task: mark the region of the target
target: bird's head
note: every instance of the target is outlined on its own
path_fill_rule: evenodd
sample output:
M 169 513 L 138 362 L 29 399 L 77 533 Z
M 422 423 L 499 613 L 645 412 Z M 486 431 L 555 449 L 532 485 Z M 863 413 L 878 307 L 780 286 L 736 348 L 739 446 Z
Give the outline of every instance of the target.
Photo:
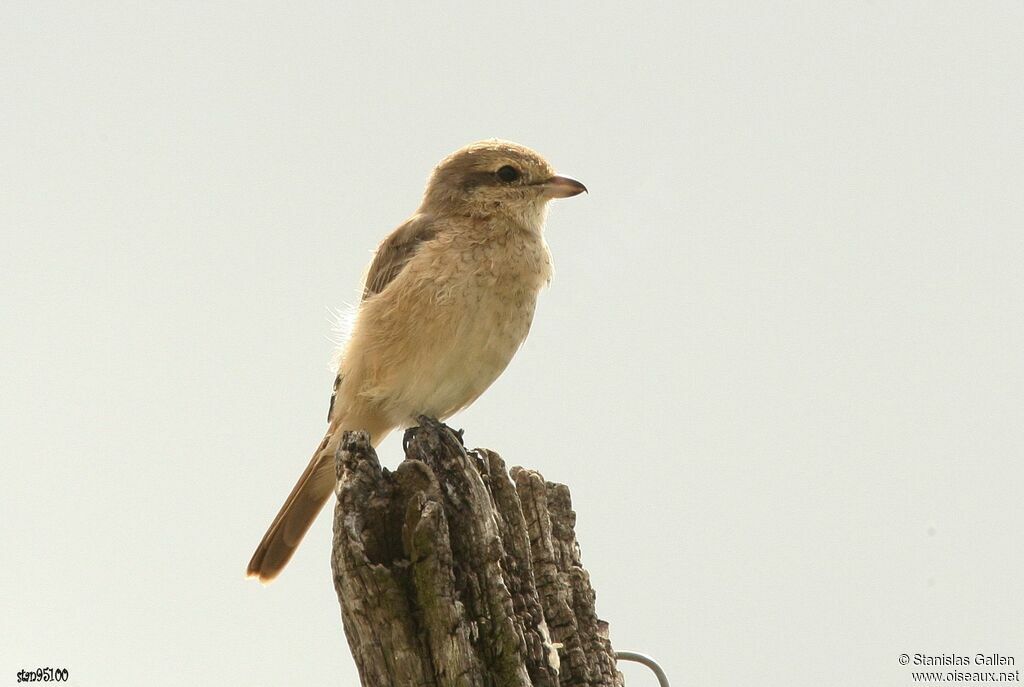
M 433 172 L 427 186 L 420 212 L 437 215 L 465 215 L 479 217 L 502 215 L 528 228 L 539 230 L 543 223 L 546 205 L 551 199 L 575 196 L 587 190 L 582 183 L 556 174 L 550 164 L 536 152 L 522 145 L 502 140 L 492 139 L 471 144 L 453 153 L 440 162 Z

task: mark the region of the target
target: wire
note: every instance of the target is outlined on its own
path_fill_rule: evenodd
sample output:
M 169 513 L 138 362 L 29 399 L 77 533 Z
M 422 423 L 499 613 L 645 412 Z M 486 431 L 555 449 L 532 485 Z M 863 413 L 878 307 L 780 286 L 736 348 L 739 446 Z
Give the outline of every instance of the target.
M 626 660 L 640 663 L 650 668 L 655 674 L 658 680 L 660 687 L 671 687 L 668 678 L 664 671 L 656 661 L 652 657 L 635 652 L 627 651 L 616 651 L 615 656 L 617 661 Z

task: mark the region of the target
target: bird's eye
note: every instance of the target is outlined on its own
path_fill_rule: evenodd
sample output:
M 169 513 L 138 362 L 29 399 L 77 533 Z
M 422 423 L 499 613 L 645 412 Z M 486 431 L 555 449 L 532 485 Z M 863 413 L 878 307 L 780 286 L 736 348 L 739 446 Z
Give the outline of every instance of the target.
M 510 183 L 516 181 L 521 176 L 518 170 L 511 166 L 507 165 L 498 169 L 496 173 L 498 179 L 503 182 Z

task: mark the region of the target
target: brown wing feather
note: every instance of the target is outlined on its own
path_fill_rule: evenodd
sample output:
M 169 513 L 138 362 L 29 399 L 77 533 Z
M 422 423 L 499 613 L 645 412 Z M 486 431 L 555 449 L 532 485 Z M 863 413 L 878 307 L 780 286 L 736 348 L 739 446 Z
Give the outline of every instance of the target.
M 393 231 L 379 246 L 369 269 L 364 288 L 363 299 L 368 298 L 384 290 L 387 286 L 401 271 L 409 261 L 421 244 L 433 238 L 436 232 L 430 218 L 424 215 L 416 215 Z
M 389 283 L 397 276 L 409 261 L 419 246 L 434 237 L 436 232 L 433 224 L 427 216 L 418 214 L 414 216 L 394 230 L 391 234 L 382 241 L 377 250 L 366 277 L 363 294 L 364 300 L 384 290 Z M 334 403 L 341 380 L 340 371 L 335 380 L 328 413 L 328 422 L 332 419 Z

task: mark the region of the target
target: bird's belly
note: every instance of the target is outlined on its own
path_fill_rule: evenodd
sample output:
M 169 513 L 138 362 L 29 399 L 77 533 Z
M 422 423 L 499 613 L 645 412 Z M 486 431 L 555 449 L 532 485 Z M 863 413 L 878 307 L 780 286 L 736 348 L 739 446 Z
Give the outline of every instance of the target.
M 536 294 L 520 290 L 515 293 L 499 293 L 484 290 L 475 292 L 471 301 L 441 305 L 433 322 L 424 324 L 429 343 L 416 357 L 416 366 L 400 376 L 409 382 L 404 388 L 396 389 L 391 403 L 397 422 L 408 422 L 423 414 L 444 419 L 470 404 L 491 385 L 506 367 L 527 335 L 534 313 Z
M 492 384 L 507 366 L 527 335 L 532 322 L 537 295 L 520 292 L 512 297 L 499 299 L 489 296 L 483 297 L 478 308 L 467 308 L 460 330 L 450 351 L 437 371 L 434 390 L 426 395 L 431 412 L 438 417 L 447 417 L 471 403 Z

